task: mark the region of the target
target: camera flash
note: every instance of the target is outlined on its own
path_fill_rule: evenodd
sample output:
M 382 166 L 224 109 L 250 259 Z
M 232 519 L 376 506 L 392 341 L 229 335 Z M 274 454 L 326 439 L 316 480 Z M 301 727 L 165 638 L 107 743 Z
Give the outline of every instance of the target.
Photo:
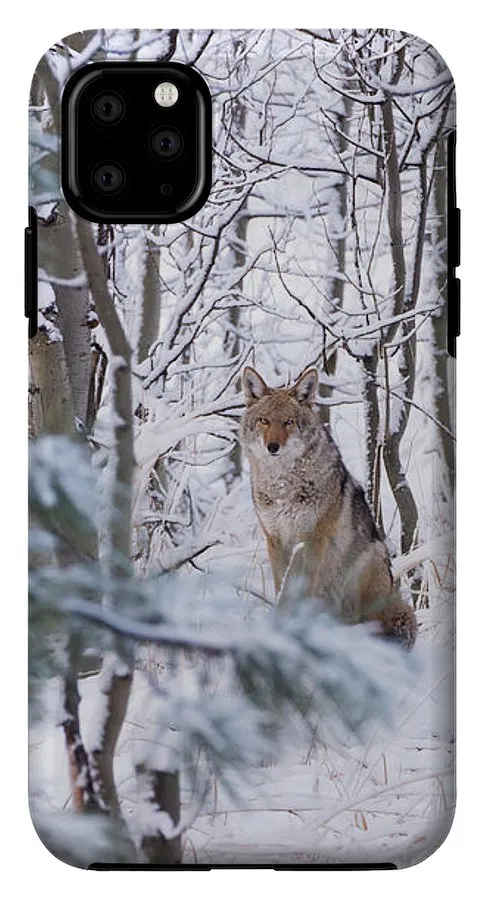
M 155 90 L 154 95 L 155 100 L 159 106 L 166 108 L 172 107 L 177 102 L 179 95 L 179 91 L 175 84 L 168 82 L 160 82 Z

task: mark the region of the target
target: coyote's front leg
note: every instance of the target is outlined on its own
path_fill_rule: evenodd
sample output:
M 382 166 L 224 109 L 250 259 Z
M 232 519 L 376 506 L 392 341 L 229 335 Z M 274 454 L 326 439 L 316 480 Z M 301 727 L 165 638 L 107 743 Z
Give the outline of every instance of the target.
M 314 535 L 304 535 L 293 547 L 290 553 L 286 553 L 286 565 L 282 580 L 282 584 L 277 592 L 278 605 L 287 605 L 289 601 L 314 599 L 319 596 L 319 584 L 322 562 L 322 550 L 320 542 L 315 540 Z
M 312 576 L 311 568 L 308 563 L 307 547 L 304 541 L 296 543 L 290 551 L 286 550 L 280 543 L 273 540 L 271 550 L 268 538 L 268 550 L 273 570 L 277 603 L 279 607 L 285 607 L 296 599 L 310 596 Z
M 267 534 L 266 538 L 268 554 L 272 570 L 276 596 L 277 600 L 279 599 L 280 590 L 291 559 L 290 555 L 284 547 L 279 538 L 271 536 Z

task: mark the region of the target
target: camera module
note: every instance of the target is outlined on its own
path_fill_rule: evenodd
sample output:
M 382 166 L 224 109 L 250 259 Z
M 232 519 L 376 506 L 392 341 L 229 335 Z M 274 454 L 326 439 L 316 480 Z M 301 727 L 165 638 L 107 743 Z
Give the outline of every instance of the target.
M 211 146 L 211 95 L 204 78 L 191 66 L 180 63 L 143 60 L 102 59 L 76 69 L 63 88 L 61 102 L 61 156 L 63 193 L 67 203 L 83 220 L 113 224 L 182 222 L 201 208 L 209 195 L 212 169 Z

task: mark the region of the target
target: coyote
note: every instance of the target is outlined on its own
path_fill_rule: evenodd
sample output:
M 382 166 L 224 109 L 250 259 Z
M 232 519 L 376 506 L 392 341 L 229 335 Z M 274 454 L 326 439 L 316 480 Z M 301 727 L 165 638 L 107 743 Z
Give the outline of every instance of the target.
M 246 409 L 242 421 L 242 441 L 249 459 L 253 500 L 258 518 L 265 534 L 278 604 L 286 605 L 297 590 L 307 597 L 321 600 L 325 608 L 349 623 L 377 620 L 380 634 L 397 639 L 409 649 L 414 644 L 417 628 L 414 612 L 394 591 L 388 552 L 378 533 L 362 489 L 349 474 L 329 431 L 312 408 L 318 383 L 318 371 L 312 368 L 304 372 L 291 387 L 272 390 L 254 368 L 246 367 L 242 379 L 246 403 Z

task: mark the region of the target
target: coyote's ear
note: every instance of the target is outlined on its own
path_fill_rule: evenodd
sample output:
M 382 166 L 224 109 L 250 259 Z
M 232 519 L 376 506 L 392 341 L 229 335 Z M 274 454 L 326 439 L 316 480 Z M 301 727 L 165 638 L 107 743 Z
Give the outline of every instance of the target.
M 248 406 L 254 403 L 270 391 L 262 377 L 251 367 L 246 367 L 243 372 L 242 381 L 246 403 Z
M 292 393 L 293 393 L 298 402 L 306 404 L 310 406 L 313 404 L 318 384 L 318 374 L 317 369 L 313 368 L 304 372 L 297 380 L 292 389 Z

